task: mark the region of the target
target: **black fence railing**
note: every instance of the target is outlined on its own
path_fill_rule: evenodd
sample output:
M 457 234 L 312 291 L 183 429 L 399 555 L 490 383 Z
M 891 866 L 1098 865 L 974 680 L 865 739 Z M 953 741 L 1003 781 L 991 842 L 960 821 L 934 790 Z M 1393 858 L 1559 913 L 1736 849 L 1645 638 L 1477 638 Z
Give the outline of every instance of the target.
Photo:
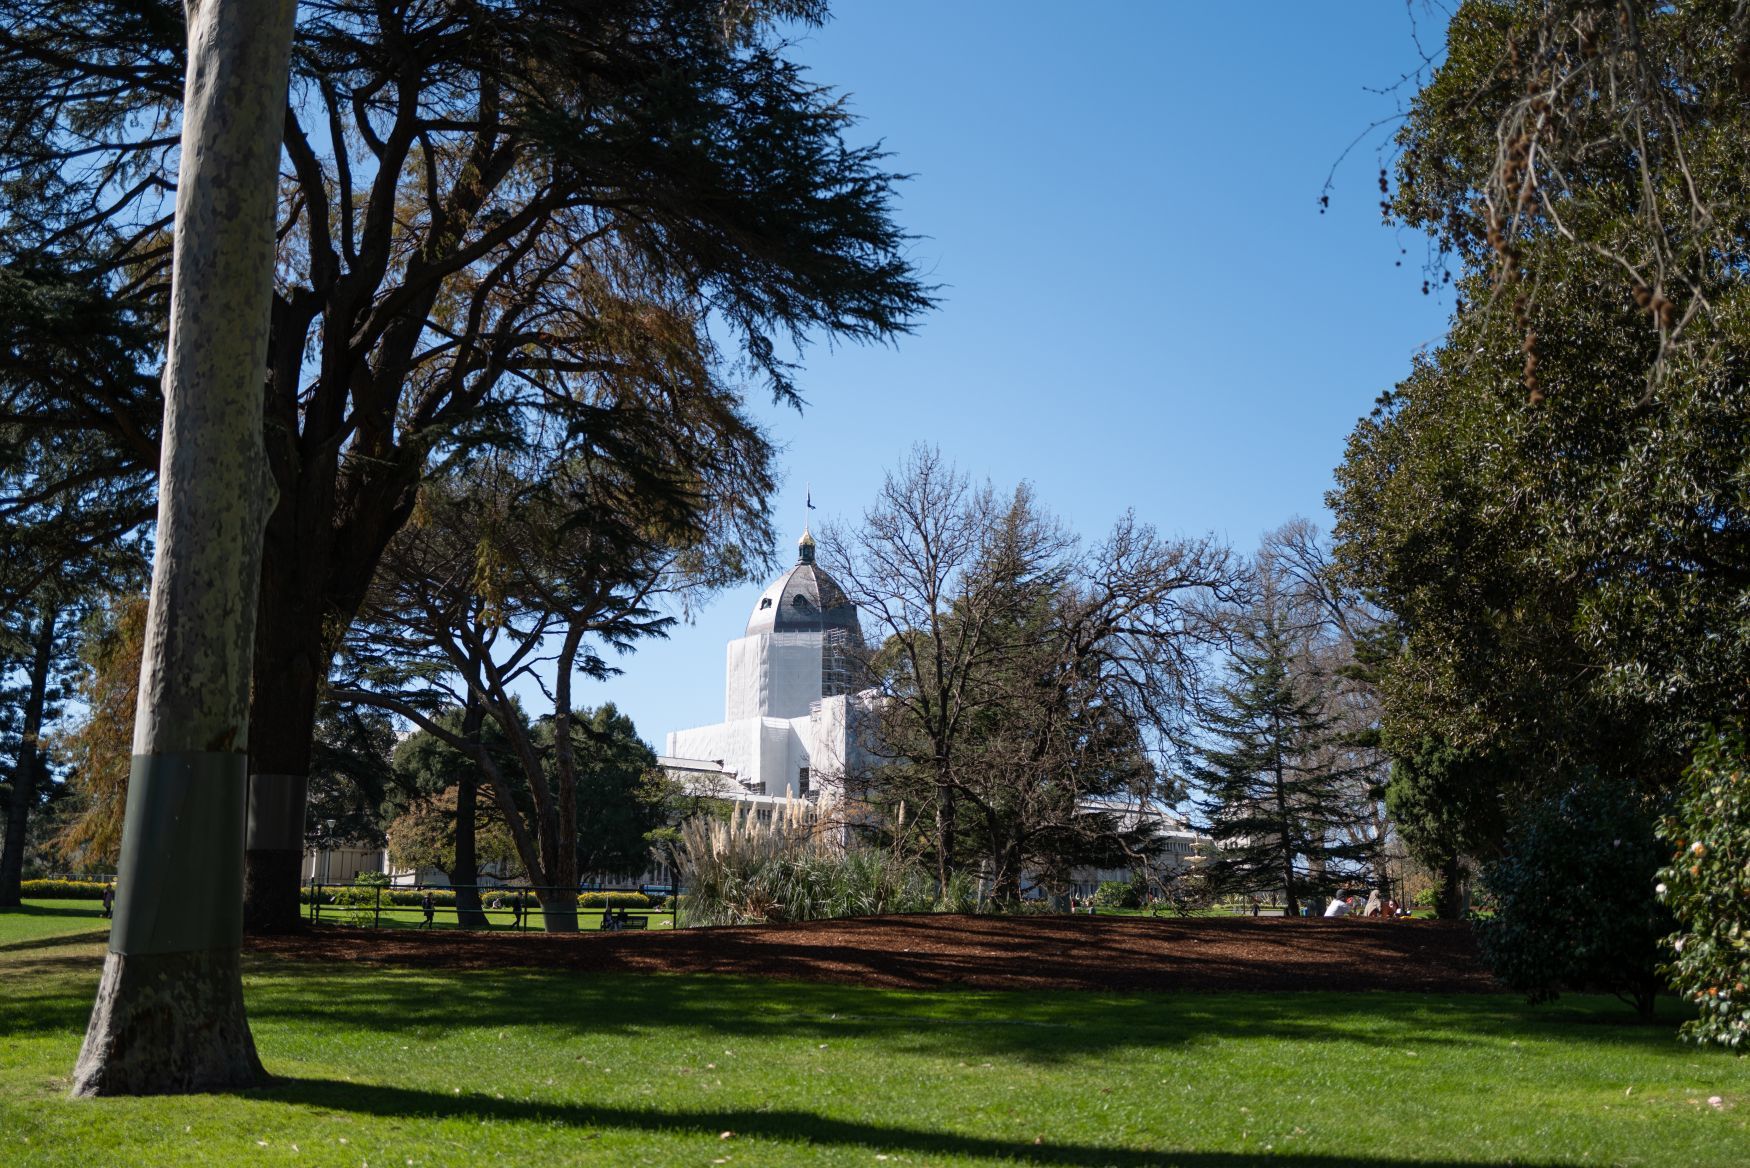
M 589 886 L 580 890 L 521 885 L 477 886 L 479 907 L 458 905 L 455 886 L 340 884 L 312 882 L 302 886 L 308 921 L 313 924 L 328 922 L 375 928 L 433 928 L 502 931 L 546 931 L 549 907 L 562 912 L 567 894 L 574 899 L 578 930 L 607 930 L 679 928 L 678 897 L 673 887 L 649 885 L 618 887 Z

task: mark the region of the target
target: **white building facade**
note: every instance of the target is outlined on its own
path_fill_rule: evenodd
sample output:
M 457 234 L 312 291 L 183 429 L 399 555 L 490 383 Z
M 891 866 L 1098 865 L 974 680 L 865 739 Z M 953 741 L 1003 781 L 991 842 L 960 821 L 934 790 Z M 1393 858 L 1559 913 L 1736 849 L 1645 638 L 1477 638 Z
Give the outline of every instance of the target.
M 668 733 L 660 763 L 695 789 L 740 801 L 764 802 L 806 797 L 820 806 L 842 801 L 846 774 L 857 762 L 853 731 L 857 711 L 866 701 L 852 692 L 854 658 L 862 643 L 856 610 L 835 580 L 815 563 L 815 542 L 806 530 L 799 542 L 797 563 L 768 587 L 756 603 L 743 635 L 727 647 L 724 722 Z

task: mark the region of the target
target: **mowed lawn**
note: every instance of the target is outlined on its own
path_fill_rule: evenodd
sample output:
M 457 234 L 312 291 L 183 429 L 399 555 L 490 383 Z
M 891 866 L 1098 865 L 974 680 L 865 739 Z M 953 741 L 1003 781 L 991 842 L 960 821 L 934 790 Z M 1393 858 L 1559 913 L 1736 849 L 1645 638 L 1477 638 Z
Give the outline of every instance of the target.
M 267 1089 L 221 1096 L 71 1101 L 65 1094 L 101 962 L 100 920 L 44 901 L 25 913 L 0 913 L 0 1165 L 746 1165 L 1254 1165 L 1743 1165 L 1750 1162 L 1750 1060 L 1676 1043 L 1672 1019 L 1642 1027 L 1613 999 L 1573 999 L 1535 1010 L 1508 996 L 995 993 L 896 991 L 708 976 L 585 976 L 533 970 L 450 972 L 251 961 L 246 987 L 258 1047 L 276 1082 Z
M 421 908 L 403 906 L 383 907 L 380 912 L 367 905 L 361 908 L 322 906 L 315 924 L 350 924 L 388 928 L 423 928 L 424 917 Z M 510 909 L 486 909 L 488 931 L 517 931 Z M 631 909 L 632 916 L 646 916 L 645 929 L 664 930 L 672 928 L 672 915 L 665 913 Z M 458 927 L 455 908 L 448 905 L 435 906 L 432 929 L 452 929 Z M 579 909 L 579 930 L 600 930 L 602 911 L 594 909 Z M 528 915 L 521 931 L 538 932 L 542 927 L 541 911 L 531 898 Z

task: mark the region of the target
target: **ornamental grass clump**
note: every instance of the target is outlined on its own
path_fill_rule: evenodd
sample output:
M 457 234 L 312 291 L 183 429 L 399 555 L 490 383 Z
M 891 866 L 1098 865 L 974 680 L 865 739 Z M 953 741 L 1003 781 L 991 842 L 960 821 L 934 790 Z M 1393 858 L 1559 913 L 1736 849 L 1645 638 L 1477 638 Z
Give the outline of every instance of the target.
M 699 816 L 682 825 L 674 856 L 685 892 L 685 924 L 703 926 L 793 921 L 928 910 L 935 906 L 934 882 L 915 862 L 887 850 L 845 848 L 837 842 L 837 831 L 817 820 L 805 804 L 793 803 L 766 820 L 749 807 L 740 808 L 725 820 Z
M 1699 1015 L 1683 1024 L 1680 1033 L 1689 1040 L 1740 1049 L 1750 1046 L 1750 870 L 1750 748 L 1739 729 L 1715 737 L 1701 746 L 1683 777 L 1675 811 L 1660 822 L 1659 834 L 1673 848 L 1670 864 L 1659 872 L 1658 894 L 1674 913 L 1682 929 L 1664 941 L 1672 960 L 1663 969 L 1673 988 L 1696 1004 Z

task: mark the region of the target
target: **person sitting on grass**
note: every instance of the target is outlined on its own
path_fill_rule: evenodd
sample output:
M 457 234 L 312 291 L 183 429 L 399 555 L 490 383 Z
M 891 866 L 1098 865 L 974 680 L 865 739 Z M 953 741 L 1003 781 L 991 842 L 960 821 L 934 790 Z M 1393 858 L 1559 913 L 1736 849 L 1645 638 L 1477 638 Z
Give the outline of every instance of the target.
M 1352 907 L 1346 893 L 1339 893 L 1325 909 L 1324 916 L 1330 918 L 1343 917 L 1350 914 Z

